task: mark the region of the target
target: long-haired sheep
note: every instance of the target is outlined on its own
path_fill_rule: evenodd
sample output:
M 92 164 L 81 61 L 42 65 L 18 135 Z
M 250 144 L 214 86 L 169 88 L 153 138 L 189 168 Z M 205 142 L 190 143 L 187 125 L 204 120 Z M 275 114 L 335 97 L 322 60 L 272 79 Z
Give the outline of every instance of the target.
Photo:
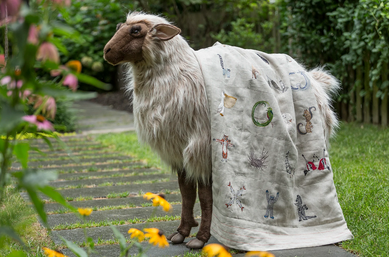
M 133 104 L 136 130 L 140 140 L 150 145 L 155 152 L 178 173 L 178 182 L 182 197 L 182 206 L 181 223 L 176 232 L 167 237 L 175 244 L 184 242 L 185 237 L 189 236 L 191 228 L 199 225 L 193 216 L 193 209 L 196 198 L 197 188 L 202 214 L 200 227 L 196 237 L 186 244 L 188 248 L 201 248 L 210 239 L 210 228 L 212 213 L 211 143 L 209 109 L 204 86 L 203 76 L 193 50 L 183 38 L 179 35 L 180 29 L 172 25 L 162 17 L 136 12 L 128 13 L 126 22 L 117 26 L 117 31 L 104 48 L 104 59 L 113 65 L 130 63 L 133 73 L 130 87 L 133 91 Z M 333 77 L 320 70 L 314 70 L 311 75 L 327 86 L 322 88 L 316 88 L 318 101 L 322 105 L 321 110 L 329 133 L 336 123 L 336 118 L 329 108 L 329 99 L 323 90 L 332 91 L 337 84 Z

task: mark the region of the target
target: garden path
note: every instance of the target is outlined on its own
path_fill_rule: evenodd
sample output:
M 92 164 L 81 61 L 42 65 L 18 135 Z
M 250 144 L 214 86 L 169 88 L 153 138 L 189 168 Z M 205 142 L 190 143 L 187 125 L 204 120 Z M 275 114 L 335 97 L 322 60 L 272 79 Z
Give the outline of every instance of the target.
M 141 195 L 146 192 L 165 192 L 167 200 L 173 204 L 173 211 L 168 213 L 158 210 L 155 214 L 159 221 L 147 224 L 146 227 L 155 227 L 163 230 L 167 234 L 174 232 L 179 223 L 178 219 L 181 211 L 180 198 L 177 181 L 175 176 L 147 166 L 145 163 L 122 153 L 116 152 L 114 148 L 103 145 L 94 140 L 94 134 L 119 132 L 133 130 L 133 117 L 126 112 L 118 111 L 90 102 L 83 101 L 77 103 L 77 108 L 80 112 L 79 128 L 76 136 L 63 137 L 63 140 L 71 151 L 70 155 L 55 143 L 52 150 L 42 142 L 37 141 L 34 145 L 40 147 L 47 155 L 43 157 L 34 152 L 30 154 L 30 166 L 38 167 L 42 169 L 57 169 L 59 173 L 58 180 L 51 182 L 71 204 L 77 208 L 94 208 L 92 214 L 83 222 L 75 214 L 70 213 L 59 204 L 50 202 L 47 197 L 41 196 L 46 201 L 45 208 L 48 215 L 48 223 L 53 230 L 51 236 L 56 245 L 64 245 L 61 236 L 81 246 L 85 239 L 83 226 L 85 227 L 87 235 L 95 241 L 97 252 L 91 256 L 119 256 L 120 248 L 116 241 L 109 224 L 113 225 L 128 239 L 128 228 L 145 228 L 145 222 L 154 209 Z M 353 255 L 336 246 L 335 245 L 273 252 L 276 256 L 315 256 L 322 257 L 326 256 L 348 257 Z M 155 247 L 149 249 L 148 256 L 182 256 L 189 251 L 182 243 L 162 249 Z M 69 256 L 74 256 L 66 247 L 62 252 Z M 199 219 L 200 211 L 197 202 L 195 214 Z M 218 242 L 213 236 L 209 243 Z M 132 248 L 131 253 L 136 254 L 138 249 Z M 242 253 L 236 253 L 236 257 L 245 255 Z M 196 233 L 197 228 L 193 228 L 192 233 Z

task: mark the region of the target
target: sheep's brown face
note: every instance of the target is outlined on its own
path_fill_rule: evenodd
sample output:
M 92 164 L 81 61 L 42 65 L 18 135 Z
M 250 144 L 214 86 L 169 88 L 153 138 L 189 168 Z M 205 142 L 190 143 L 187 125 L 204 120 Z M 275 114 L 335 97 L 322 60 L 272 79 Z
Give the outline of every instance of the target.
M 150 29 L 145 23 L 127 24 L 117 24 L 117 31 L 110 41 L 106 45 L 104 49 L 104 59 L 108 62 L 113 65 L 117 65 L 121 63 L 128 62 L 135 62 L 143 60 L 142 53 L 142 48 L 144 41 L 145 37 L 148 33 Z
M 169 40 L 180 33 L 180 29 L 170 24 L 158 24 L 153 27 L 145 21 L 146 22 L 140 22 L 128 24 L 117 24 L 117 31 L 110 41 L 106 45 L 104 49 L 104 59 L 112 65 L 117 65 L 126 62 L 130 62 L 135 63 L 143 60 L 142 46 L 146 43 L 145 38 L 150 37 L 153 39 L 165 41 Z

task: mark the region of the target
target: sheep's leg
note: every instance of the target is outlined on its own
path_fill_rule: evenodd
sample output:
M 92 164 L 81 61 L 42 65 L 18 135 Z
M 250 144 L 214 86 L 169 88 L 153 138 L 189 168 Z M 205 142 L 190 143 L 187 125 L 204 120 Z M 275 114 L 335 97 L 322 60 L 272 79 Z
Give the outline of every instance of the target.
M 211 235 L 210 233 L 210 229 L 212 217 L 212 207 L 213 203 L 212 194 L 212 183 L 204 184 L 200 182 L 198 184 L 198 192 L 200 203 L 202 213 L 201 214 L 201 222 L 199 230 L 195 239 L 193 239 L 186 244 L 187 247 L 193 249 L 198 249 L 202 248 L 209 239 Z
M 186 237 L 188 237 L 190 233 L 192 227 L 198 226 L 198 222 L 194 218 L 193 214 L 193 210 L 196 199 L 196 182 L 190 182 L 186 181 L 186 177 L 185 170 L 181 171 L 183 172 L 178 172 L 178 179 L 179 187 L 181 192 L 182 200 L 181 223 L 176 232 L 167 237 L 167 239 L 171 240 L 173 244 L 182 243 Z

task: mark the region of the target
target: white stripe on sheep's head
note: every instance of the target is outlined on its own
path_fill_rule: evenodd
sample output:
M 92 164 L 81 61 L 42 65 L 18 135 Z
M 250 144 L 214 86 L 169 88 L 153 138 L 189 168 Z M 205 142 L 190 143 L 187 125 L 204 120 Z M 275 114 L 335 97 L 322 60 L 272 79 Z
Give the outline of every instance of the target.
M 116 65 L 127 62 L 136 63 L 144 60 L 144 50 L 151 41 L 155 41 L 157 42 L 170 40 L 182 31 L 174 25 L 162 23 L 153 26 L 149 21 L 145 20 L 135 21 L 129 23 L 127 19 L 127 22 L 122 24 L 118 24 L 116 33 L 114 35 L 104 48 L 104 59 L 112 65 Z

